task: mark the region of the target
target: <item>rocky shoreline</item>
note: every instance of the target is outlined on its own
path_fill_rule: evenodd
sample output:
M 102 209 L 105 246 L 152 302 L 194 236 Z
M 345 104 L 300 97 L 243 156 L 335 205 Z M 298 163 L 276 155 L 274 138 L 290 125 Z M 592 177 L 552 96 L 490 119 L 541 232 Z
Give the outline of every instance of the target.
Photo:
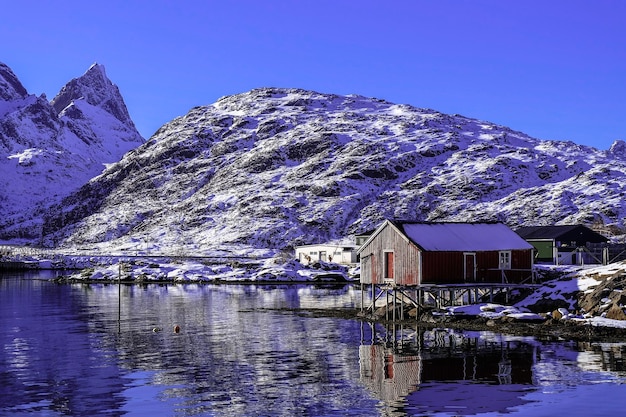
M 563 320 L 547 318 L 542 322 L 517 320 L 506 317 L 497 318 L 445 316 L 438 316 L 428 312 L 421 315 L 419 319 L 412 317 L 407 317 L 403 319 L 389 320 L 384 317 L 364 313 L 359 309 L 351 308 L 330 310 L 326 309 L 296 308 L 283 308 L 279 309 L 260 309 L 258 310 L 277 311 L 309 317 L 331 317 L 350 320 L 358 320 L 390 326 L 399 325 L 425 329 L 446 328 L 473 331 L 484 331 L 519 336 L 528 336 L 547 341 L 562 340 L 597 342 L 626 342 L 626 328 L 592 325 L 585 322 L 571 319 Z

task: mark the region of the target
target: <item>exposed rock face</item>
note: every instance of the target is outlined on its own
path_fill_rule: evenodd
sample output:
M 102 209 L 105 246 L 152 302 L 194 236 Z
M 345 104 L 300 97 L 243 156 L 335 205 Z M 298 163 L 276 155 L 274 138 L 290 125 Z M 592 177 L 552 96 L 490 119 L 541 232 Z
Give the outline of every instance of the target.
M 9 101 L 24 98 L 28 93 L 10 68 L 4 64 L 0 62 L 0 101 Z
M 622 234 L 626 212 L 626 161 L 612 153 L 568 142 L 542 141 L 491 123 L 358 96 L 340 96 L 295 89 L 264 88 L 221 99 L 209 106 L 199 107 L 161 127 L 146 144 L 133 151 L 50 213 L 45 226 L 47 242 L 74 245 L 106 243 L 114 247 L 132 249 L 186 247 L 201 251 L 219 248 L 286 249 L 293 245 L 338 239 L 374 228 L 384 218 L 438 221 L 501 221 L 511 226 L 584 223 L 603 226 Z
M 626 157 L 626 143 L 622 140 L 616 140 L 611 146 L 609 150 L 609 152 L 617 157 L 622 157 L 622 158 Z
M 592 291 L 579 294 L 578 305 L 583 312 L 591 314 L 595 316 L 604 315 L 608 318 L 620 320 L 626 320 L 626 315 L 623 310 L 626 306 L 626 274 L 622 273 L 614 276 L 604 277 L 601 278 L 598 285 L 594 287 Z
M 78 188 L 103 171 L 105 164 L 118 161 L 124 153 L 143 143 L 143 139 L 137 131 L 129 116 L 118 89 L 106 77 L 103 66 L 93 65 L 85 75 L 74 80 L 55 98 L 55 105 L 49 103 L 44 96 L 29 95 L 12 71 L 5 64 L 0 64 L 0 241 L 21 239 L 41 241 L 42 216 L 47 207 Z
M 605 317 L 609 319 L 618 320 L 626 320 L 626 313 L 624 312 L 624 308 L 619 306 L 615 304 L 612 304 L 608 310 L 607 309 Z
M 78 100 L 85 100 L 88 104 L 98 107 L 107 112 L 128 127 L 134 127 L 134 124 L 129 114 L 123 99 L 118 88 L 107 78 L 104 66 L 97 64 L 93 64 L 83 76 L 73 79 L 61 89 L 61 90 L 51 102 L 52 106 L 59 115 L 73 112 L 71 108 L 73 103 Z

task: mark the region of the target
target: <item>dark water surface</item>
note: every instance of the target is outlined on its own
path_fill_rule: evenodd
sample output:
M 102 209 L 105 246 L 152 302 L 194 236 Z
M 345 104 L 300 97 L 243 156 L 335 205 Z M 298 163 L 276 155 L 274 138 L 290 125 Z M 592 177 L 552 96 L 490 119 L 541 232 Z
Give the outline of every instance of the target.
M 36 274 L 0 275 L 0 416 L 412 416 L 433 415 L 604 416 L 623 412 L 626 395 L 626 345 L 545 341 L 480 332 L 463 332 L 440 329 L 424 331 L 409 327 L 386 327 L 337 318 L 315 317 L 271 309 L 288 308 L 333 308 L 358 306 L 361 298 L 359 287 L 200 285 L 57 285 Z

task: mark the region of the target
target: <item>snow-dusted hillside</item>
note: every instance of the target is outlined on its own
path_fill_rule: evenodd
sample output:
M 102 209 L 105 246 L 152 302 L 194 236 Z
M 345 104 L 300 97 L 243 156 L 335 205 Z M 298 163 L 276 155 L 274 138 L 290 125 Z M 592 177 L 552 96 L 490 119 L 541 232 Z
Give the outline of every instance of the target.
M 41 217 L 47 206 L 58 201 L 103 171 L 105 164 L 117 162 L 123 154 L 144 142 L 131 120 L 119 91 L 106 76 L 103 65 L 93 64 L 83 76 L 69 82 L 50 103 L 45 96 L 29 95 L 10 68 L 0 62 L 0 240 L 14 241 L 19 238 L 38 241 L 41 237 Z
M 567 142 L 542 141 L 491 123 L 358 96 L 338 96 L 294 89 L 263 88 L 221 99 L 211 106 L 199 107 L 163 126 L 152 138 L 56 207 L 46 219 L 45 230 L 47 244 L 92 245 L 102 242 L 111 247 L 137 250 L 182 248 L 196 254 L 220 248 L 272 248 L 278 250 L 297 244 L 337 239 L 374 228 L 384 217 L 437 221 L 500 220 L 512 226 L 577 223 L 609 226 L 618 233 L 624 226 L 626 179 L 625 143 L 617 141 L 611 150 L 604 151 Z

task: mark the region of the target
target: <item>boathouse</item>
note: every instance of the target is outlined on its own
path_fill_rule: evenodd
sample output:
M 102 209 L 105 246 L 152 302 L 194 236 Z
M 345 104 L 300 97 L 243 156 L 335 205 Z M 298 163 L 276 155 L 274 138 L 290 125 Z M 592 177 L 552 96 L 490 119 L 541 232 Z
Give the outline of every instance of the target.
M 526 282 L 532 280 L 533 256 L 533 246 L 505 225 L 500 223 L 434 223 L 385 220 L 359 249 L 362 284 L 399 286 L 446 285 L 477 283 L 488 283 L 511 284 Z
M 608 263 L 601 259 L 607 257 L 601 253 L 597 254 L 592 252 L 591 248 L 592 244 L 604 244 L 609 240 L 602 235 L 583 225 L 554 225 L 552 226 L 534 226 L 522 227 L 516 230 L 516 233 L 536 248 L 535 260 L 539 262 L 547 262 L 557 264 L 573 264 Z

